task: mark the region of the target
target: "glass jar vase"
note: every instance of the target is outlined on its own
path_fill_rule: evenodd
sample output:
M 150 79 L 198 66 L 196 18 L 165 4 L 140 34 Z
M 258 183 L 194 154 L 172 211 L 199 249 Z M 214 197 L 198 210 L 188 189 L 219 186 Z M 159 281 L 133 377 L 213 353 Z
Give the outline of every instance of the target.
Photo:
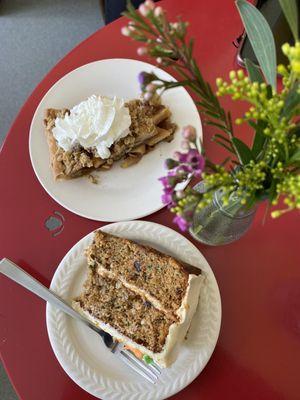
M 205 244 L 214 246 L 227 244 L 235 241 L 242 237 L 250 228 L 256 212 L 257 206 L 250 208 L 241 205 L 241 199 L 234 193 L 230 196 L 228 205 L 224 206 L 222 199 L 222 190 L 217 190 L 214 194 L 211 204 L 194 213 L 192 225 L 190 229 L 190 234 L 197 240 Z M 205 193 L 205 186 L 202 181 L 193 188 L 201 193 Z

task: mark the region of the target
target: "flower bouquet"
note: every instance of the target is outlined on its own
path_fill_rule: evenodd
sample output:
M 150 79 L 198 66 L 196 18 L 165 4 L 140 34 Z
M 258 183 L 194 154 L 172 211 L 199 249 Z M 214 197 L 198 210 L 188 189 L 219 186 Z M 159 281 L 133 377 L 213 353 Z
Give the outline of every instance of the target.
M 287 65 L 277 65 L 274 37 L 266 20 L 256 8 L 245 0 L 237 0 L 236 4 L 259 64 L 255 64 L 249 60 L 245 59 L 246 73 L 242 69 L 230 72 L 228 81 L 221 78 L 216 78 L 216 90 L 205 80 L 193 55 L 194 38 L 188 38 L 187 32 L 188 24 L 179 18 L 174 22 L 170 22 L 166 13 L 160 6 L 156 6 L 151 0 L 147 0 L 136 11 L 129 1 L 127 10 L 124 14 L 130 19 L 128 26 L 122 28 L 122 33 L 143 44 L 137 51 L 139 55 L 147 55 L 154 58 L 160 67 L 167 67 L 176 73 L 179 81 L 165 81 L 154 73 L 143 72 L 138 76 L 144 99 L 149 101 L 152 97 L 178 86 L 183 86 L 193 92 L 196 105 L 204 119 L 204 123 L 216 127 L 219 131 L 213 138 L 216 144 L 226 149 L 228 156 L 221 164 L 215 164 L 208 159 L 193 126 L 188 126 L 183 129 L 182 151 L 176 153 L 172 159 L 167 159 L 165 163 L 168 172 L 161 180 L 163 187 L 162 200 L 175 215 L 174 221 L 182 231 L 189 229 L 194 236 L 207 244 L 223 244 L 235 240 L 245 233 L 251 223 L 257 204 L 266 201 L 277 208 L 270 213 L 275 218 L 289 211 L 300 208 L 300 125 L 299 121 L 300 101 L 300 43 L 298 37 L 297 5 L 295 0 L 280 0 L 281 7 L 289 24 L 295 40 L 294 46 L 285 43 L 281 49 L 287 58 Z M 242 116 L 233 121 L 230 113 L 222 107 L 218 97 L 228 95 L 235 101 L 248 102 L 249 108 Z M 235 135 L 242 124 L 249 124 L 253 133 L 252 145 L 250 147 Z M 202 181 L 199 185 L 182 190 L 182 184 L 195 177 Z M 277 84 L 277 72 L 282 76 L 282 83 L 279 88 Z M 279 202 L 282 197 L 284 206 L 278 207 Z

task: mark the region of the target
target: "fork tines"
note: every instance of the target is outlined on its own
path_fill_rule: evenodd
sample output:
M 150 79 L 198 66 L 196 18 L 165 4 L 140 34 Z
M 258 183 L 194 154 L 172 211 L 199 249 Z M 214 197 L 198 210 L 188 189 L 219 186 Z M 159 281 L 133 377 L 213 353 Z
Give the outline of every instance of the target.
M 156 383 L 161 373 L 161 368 L 156 364 L 148 364 L 143 361 L 139 359 L 129 350 L 125 350 L 122 345 L 117 345 L 113 352 L 119 356 L 128 366 L 134 370 L 140 375 L 146 379 L 153 384 Z

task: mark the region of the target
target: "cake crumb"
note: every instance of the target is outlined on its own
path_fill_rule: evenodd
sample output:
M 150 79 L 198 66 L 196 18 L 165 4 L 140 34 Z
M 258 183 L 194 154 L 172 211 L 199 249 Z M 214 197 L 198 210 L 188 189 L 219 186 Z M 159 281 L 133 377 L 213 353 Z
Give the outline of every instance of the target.
M 98 177 L 95 176 L 91 174 L 90 174 L 88 175 L 87 176 L 87 177 L 92 184 L 98 184 L 99 182 Z

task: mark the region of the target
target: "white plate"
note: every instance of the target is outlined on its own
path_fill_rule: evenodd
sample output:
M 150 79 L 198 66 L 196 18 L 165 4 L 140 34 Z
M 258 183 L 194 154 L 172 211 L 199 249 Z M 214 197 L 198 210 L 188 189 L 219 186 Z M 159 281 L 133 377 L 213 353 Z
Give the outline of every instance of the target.
M 29 147 L 31 160 L 34 170 L 40 182 L 49 195 L 61 205 L 71 211 L 81 216 L 100 221 L 116 221 L 140 218 L 150 214 L 164 207 L 161 201 L 162 187 L 157 178 L 166 174 L 163 164 L 165 159 L 172 156 L 175 150 L 179 150 L 181 138 L 180 129 L 186 125 L 191 124 L 197 129 L 198 134 L 202 137 L 202 130 L 200 118 L 194 102 L 185 89 L 181 88 L 176 88 L 166 92 L 163 96 L 163 103 L 169 107 L 173 115 L 172 119 L 179 126 L 172 143 L 160 143 L 155 150 L 147 155 L 137 164 L 125 170 L 116 163 L 109 172 L 96 172 L 99 176 L 99 185 L 94 185 L 85 177 L 72 180 L 55 182 L 49 166 L 49 153 L 45 135 L 43 131 L 43 117 L 45 108 L 70 108 L 93 94 L 122 97 L 126 99 L 139 98 L 140 92 L 137 76 L 142 71 L 155 72 L 162 78 L 168 80 L 175 80 L 164 71 L 144 62 L 127 59 L 108 59 L 91 63 L 74 70 L 62 78 L 49 90 L 40 103 L 34 115 L 30 129 Z
M 47 327 L 50 341 L 55 354 L 59 362 L 68 375 L 81 387 L 93 395 L 104 400 L 153 400 L 164 399 L 180 391 L 195 379 L 205 366 L 212 354 L 216 344 L 219 333 L 221 320 L 221 303 L 219 291 L 213 272 L 204 257 L 194 245 L 181 235 L 171 229 L 155 223 L 140 221 L 130 221 L 111 224 L 101 228 L 103 231 L 145 243 L 181 259 L 202 269 L 206 275 L 204 288 L 201 293 L 199 305 L 191 325 L 187 340 L 181 346 L 178 358 L 170 368 L 163 370 L 159 382 L 155 385 L 149 383 L 125 366 L 106 349 L 97 335 L 81 323 L 73 320 L 51 305 L 47 304 Z M 62 260 L 53 277 L 50 288 L 69 302 L 80 293 L 87 269 L 84 250 L 92 241 L 93 233 L 90 233 L 76 244 Z

